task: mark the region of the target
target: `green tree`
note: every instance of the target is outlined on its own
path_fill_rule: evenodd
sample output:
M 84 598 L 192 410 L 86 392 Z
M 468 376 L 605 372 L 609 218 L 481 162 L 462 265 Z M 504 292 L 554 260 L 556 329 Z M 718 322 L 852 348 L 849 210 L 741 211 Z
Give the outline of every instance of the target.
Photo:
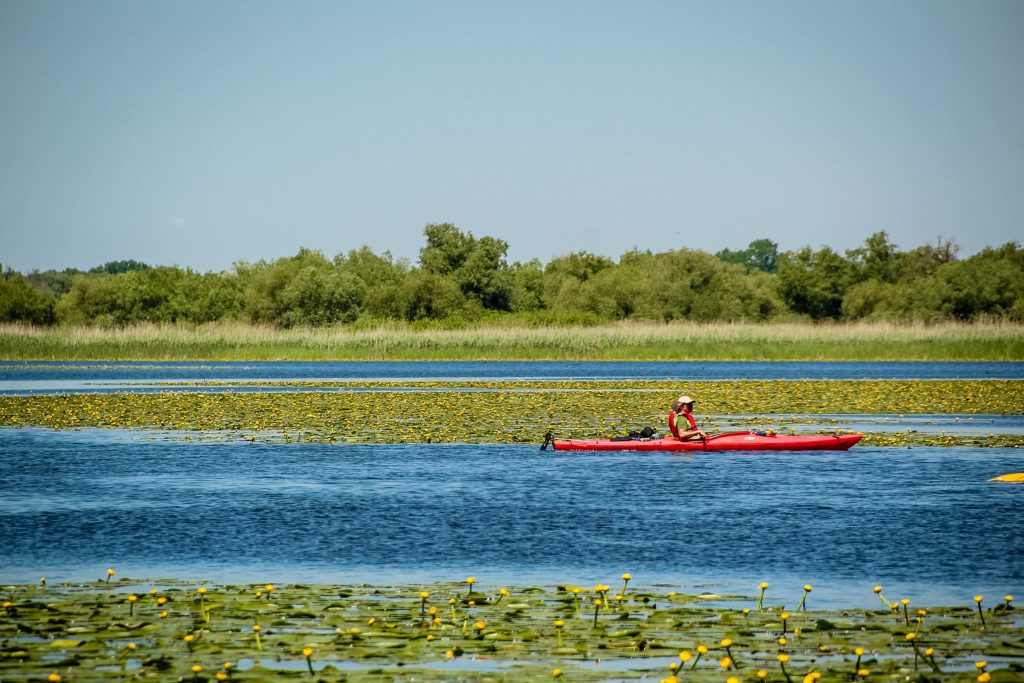
M 351 250 L 345 255 L 337 255 L 333 261 L 340 272 L 353 275 L 363 283 L 365 290 L 361 313 L 373 318 L 388 319 L 402 319 L 404 315 L 399 302 L 399 292 L 410 271 L 408 263 L 403 260 L 396 261 L 388 251 L 381 255 L 374 254 L 368 247 L 364 246 L 357 250 Z
M 944 240 L 938 239 L 935 245 L 923 245 L 902 254 L 899 271 L 899 280 L 908 280 L 932 276 L 937 272 L 938 268 L 947 263 L 951 263 L 957 260 L 957 255 L 960 249 L 956 243 L 950 240 Z
M 146 270 L 152 267 L 144 263 L 130 259 L 128 260 L 121 260 L 104 263 L 103 265 L 92 268 L 89 272 L 95 274 L 104 273 L 114 275 L 125 273 L 138 270 Z
M 420 250 L 420 265 L 423 271 L 448 278 L 457 285 L 464 296 L 477 300 L 484 308 L 494 310 L 509 310 L 511 287 L 505 258 L 508 247 L 507 242 L 491 237 L 476 238 L 470 233 L 465 233 L 451 223 L 426 225 L 424 232 L 428 243 Z
M 21 322 L 39 325 L 48 325 L 53 323 L 55 319 L 55 303 L 53 298 L 35 289 L 27 278 L 19 273 L 9 271 L 0 275 L 0 322 Z
M 449 279 L 437 274 L 423 270 L 415 270 L 406 278 L 398 292 L 397 303 L 403 318 L 410 322 L 422 320 L 442 320 L 454 317 L 463 312 L 466 301 L 459 287 Z
M 539 260 L 533 259 L 525 263 L 516 262 L 509 269 L 510 292 L 509 305 L 510 310 L 514 312 L 525 312 L 538 311 L 544 309 L 544 270 Z
M 74 276 L 83 272 L 76 269 L 66 269 L 62 271 L 50 270 L 42 272 L 37 270 L 26 275 L 26 279 L 39 291 L 50 296 L 55 300 L 70 290 Z
M 779 255 L 777 243 L 767 239 L 759 239 L 750 242 L 747 248 L 743 250 L 722 249 L 714 255 L 725 262 L 741 265 L 751 271 L 756 270 L 763 272 L 772 273 L 777 271 Z
M 174 304 L 177 310 L 181 311 L 184 318 L 196 323 L 200 323 L 243 318 L 245 298 L 241 282 L 237 275 L 230 273 L 205 273 L 190 281 L 188 286 L 180 288 L 176 293 Z
M 1024 252 L 1016 242 L 1010 242 L 998 248 L 987 248 L 966 260 L 945 264 L 936 271 L 936 280 L 947 288 L 948 293 L 943 303 L 943 311 L 952 317 L 963 320 L 987 317 L 1020 319 L 1020 314 L 1024 312 Z
M 614 267 L 615 263 L 611 259 L 586 252 L 575 252 L 551 260 L 544 268 L 544 291 L 543 298 L 545 307 L 558 311 L 586 310 L 583 301 L 584 291 L 583 284 L 602 271 Z
M 890 242 L 886 231 L 879 231 L 866 238 L 864 246 L 846 252 L 846 257 L 850 264 L 850 276 L 853 281 L 861 281 L 871 279 L 885 283 L 891 283 L 896 281 L 900 274 L 901 256 L 896 247 Z
M 123 326 L 138 318 L 137 311 L 140 294 L 133 286 L 135 282 L 125 280 L 121 277 L 105 274 L 86 274 L 75 276 L 71 288 L 56 304 L 56 314 L 59 322 L 70 324 L 95 324 L 101 326 Z
M 244 314 L 252 321 L 283 325 L 303 324 L 295 318 L 296 289 L 289 290 L 290 283 L 303 271 L 308 268 L 325 271 L 334 271 L 334 265 L 320 251 L 301 248 L 295 256 L 278 259 L 272 263 L 262 261 L 252 264 L 241 262 L 234 265 L 245 294 Z M 289 299 L 285 299 L 285 292 L 289 292 Z
M 338 322 L 353 322 L 358 315 L 366 289 L 365 284 L 353 274 L 307 265 L 290 280 L 280 295 L 282 310 L 279 322 L 285 326 L 306 325 L 322 325 Z
M 628 273 L 627 281 L 646 281 L 645 287 L 635 287 L 633 310 L 636 317 L 669 321 L 682 319 L 704 322 L 720 320 L 763 320 L 774 316 L 784 308 L 770 284 L 770 276 L 758 271 L 748 274 L 744 266 L 725 263 L 716 257 L 701 251 L 683 249 L 655 254 L 647 252 L 632 252 L 623 256 L 619 267 Z
M 79 324 L 96 324 L 104 326 L 122 326 L 139 322 L 172 322 L 193 320 L 195 302 L 194 289 L 202 277 L 191 271 L 172 266 L 131 270 L 118 275 L 93 273 L 74 276 L 71 289 L 58 301 L 56 308 L 57 318 L 63 322 Z
M 795 252 L 787 252 L 781 257 L 777 275 L 778 290 L 789 309 L 798 314 L 807 316 L 814 320 L 841 318 L 843 298 L 852 278 L 852 265 L 827 246 L 816 252 L 806 247 Z

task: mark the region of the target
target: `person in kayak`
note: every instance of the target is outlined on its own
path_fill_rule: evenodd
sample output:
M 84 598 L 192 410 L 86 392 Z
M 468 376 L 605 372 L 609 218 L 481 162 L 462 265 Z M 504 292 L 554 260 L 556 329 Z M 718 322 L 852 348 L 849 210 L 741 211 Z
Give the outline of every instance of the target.
M 709 434 L 697 428 L 695 420 L 692 414 L 692 409 L 695 402 L 691 397 L 684 395 L 678 398 L 672 405 L 668 418 L 669 429 L 673 436 L 684 441 L 698 439 L 707 439 Z M 679 415 L 684 416 L 687 423 L 688 429 L 680 431 L 677 419 Z

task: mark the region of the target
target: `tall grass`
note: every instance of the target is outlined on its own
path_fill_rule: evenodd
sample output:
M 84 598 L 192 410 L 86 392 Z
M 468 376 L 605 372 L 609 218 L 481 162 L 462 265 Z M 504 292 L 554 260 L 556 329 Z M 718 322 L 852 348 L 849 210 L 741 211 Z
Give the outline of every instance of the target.
M 0 358 L 8 360 L 184 359 L 303 360 L 983 360 L 1024 361 L 1024 325 L 1007 323 L 941 324 L 935 325 L 879 323 L 826 324 L 796 323 L 764 324 L 742 323 L 691 324 L 623 323 L 594 326 L 529 326 L 483 325 L 457 329 L 419 329 L 395 323 L 366 328 L 344 327 L 283 329 L 242 323 L 218 323 L 206 325 L 146 324 L 124 328 L 70 327 L 42 328 L 12 324 L 0 325 Z

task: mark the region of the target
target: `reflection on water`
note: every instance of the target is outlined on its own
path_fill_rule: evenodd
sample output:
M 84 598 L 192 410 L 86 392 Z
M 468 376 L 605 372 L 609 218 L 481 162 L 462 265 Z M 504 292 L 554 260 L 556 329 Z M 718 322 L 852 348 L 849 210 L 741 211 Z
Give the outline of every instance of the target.
M 763 579 L 798 597 L 802 583 L 815 584 L 814 600 L 852 602 L 851 589 L 879 583 L 899 585 L 902 593 L 963 602 L 982 590 L 1024 593 L 1024 539 L 1019 522 L 1024 487 L 989 483 L 990 477 L 1024 469 L 1021 453 L 1013 449 L 912 449 L 856 448 L 846 453 L 566 454 L 538 451 L 535 446 L 194 443 L 164 440 L 143 432 L 0 429 L 0 580 L 97 579 L 106 566 L 118 566 L 120 575 L 198 577 L 244 581 L 436 581 L 472 575 L 497 583 L 608 581 L 627 570 L 645 584 L 687 582 L 696 588 L 746 591 Z

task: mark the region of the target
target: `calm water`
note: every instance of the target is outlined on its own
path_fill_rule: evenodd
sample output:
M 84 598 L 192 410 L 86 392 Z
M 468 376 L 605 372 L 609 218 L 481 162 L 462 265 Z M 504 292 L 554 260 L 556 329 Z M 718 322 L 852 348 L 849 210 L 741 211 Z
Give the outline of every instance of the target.
M 120 361 L 36 362 L 0 361 L 0 395 L 66 392 L 161 391 L 176 388 L 187 391 L 213 391 L 233 389 L 264 392 L 265 387 L 253 386 L 212 388 L 180 386 L 190 381 L 259 382 L 298 380 L 406 380 L 424 379 L 447 380 L 559 380 L 676 379 L 722 381 L 745 379 L 1024 379 L 1024 363 L 1002 362 L 563 362 L 476 362 L 472 361 L 346 362 L 288 362 Z
M 157 433 L 88 430 L 69 432 L 0 428 L 0 580 L 94 579 L 111 565 L 123 576 L 168 576 L 226 581 L 434 581 L 477 576 L 483 583 L 611 582 L 628 570 L 638 583 L 751 591 L 762 579 L 770 582 L 780 601 L 797 601 L 802 583 L 813 583 L 815 601 L 851 606 L 875 599 L 869 586 L 884 583 L 887 595 L 931 602 L 968 602 L 973 595 L 1024 594 L 1024 487 L 986 482 L 995 475 L 1024 470 L 1024 455 L 1013 449 L 891 449 L 858 447 L 848 453 L 704 454 L 554 454 L 529 446 L 433 445 L 266 445 L 243 443 L 188 443 Z
M 8 380 L 59 379 L 97 380 L 139 379 L 182 380 L 209 379 L 265 380 L 272 379 L 390 379 L 413 378 L 478 379 L 523 378 L 563 379 L 667 379 L 692 376 L 708 379 L 873 378 L 1024 378 L 1024 363 L 1002 362 L 794 362 L 729 361 L 636 362 L 504 361 L 351 361 L 345 362 L 255 361 L 0 361 L 0 378 Z

